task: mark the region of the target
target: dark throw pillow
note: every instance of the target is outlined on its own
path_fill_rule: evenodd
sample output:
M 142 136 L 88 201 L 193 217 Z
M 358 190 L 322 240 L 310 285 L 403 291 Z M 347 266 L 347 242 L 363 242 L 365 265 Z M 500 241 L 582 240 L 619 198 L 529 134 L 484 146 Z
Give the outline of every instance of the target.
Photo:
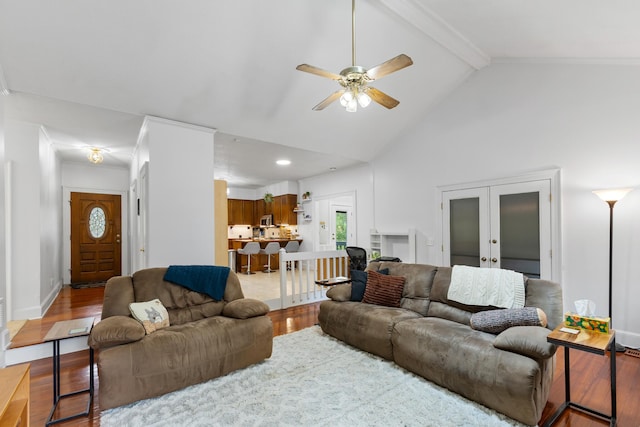
M 405 278 L 400 276 L 390 276 L 379 273 L 375 271 L 368 271 L 367 282 L 362 302 L 372 304 L 391 307 L 400 307 L 400 303 L 404 288 Z
M 362 301 L 365 291 L 367 283 L 367 271 L 351 270 L 351 301 Z M 386 275 L 389 273 L 389 268 L 384 268 L 386 269 L 379 270 L 378 273 Z
M 506 309 L 490 310 L 474 313 L 471 317 L 470 322 L 470 326 L 474 329 L 495 334 L 500 333 L 511 327 L 518 326 L 537 326 L 546 327 L 547 323 L 546 315 L 543 310 L 533 307 L 525 307 L 518 309 Z

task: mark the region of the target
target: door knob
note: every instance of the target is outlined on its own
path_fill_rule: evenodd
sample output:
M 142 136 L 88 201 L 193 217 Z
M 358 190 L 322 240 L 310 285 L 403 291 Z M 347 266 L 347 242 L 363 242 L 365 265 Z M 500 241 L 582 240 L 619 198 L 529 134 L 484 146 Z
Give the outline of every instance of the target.
M 482 257 L 481 260 L 482 261 L 484 262 L 488 260 L 487 259 L 486 257 Z
M 492 241 L 493 244 L 496 244 L 497 242 L 496 238 L 495 240 L 494 238 Z
M 498 261 L 497 258 L 496 259 L 495 257 L 490 260 L 495 263 L 496 262 Z

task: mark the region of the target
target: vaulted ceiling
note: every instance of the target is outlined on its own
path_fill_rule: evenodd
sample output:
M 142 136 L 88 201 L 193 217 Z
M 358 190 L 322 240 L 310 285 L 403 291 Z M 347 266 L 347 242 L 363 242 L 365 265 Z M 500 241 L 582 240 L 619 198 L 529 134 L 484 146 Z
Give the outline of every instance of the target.
M 13 93 L 7 115 L 41 124 L 66 161 L 84 159 L 83 147 L 97 146 L 109 149 L 104 164 L 127 166 L 145 114 L 217 129 L 216 174 L 234 185 L 255 186 L 288 179 L 296 179 L 370 160 L 414 125 L 472 73 L 497 61 L 635 62 L 640 58 L 640 2 L 629 0 L 389 0 L 358 0 L 356 6 L 356 63 L 368 69 L 403 52 L 413 58 L 414 65 L 375 82 L 376 87 L 401 101 L 393 111 L 374 104 L 356 113 L 347 113 L 337 102 L 319 113 L 310 109 L 339 86 L 333 81 L 295 70 L 297 64 L 308 63 L 336 73 L 351 65 L 351 0 L 246 0 L 240 1 L 200 0 L 88 1 L 66 0 L 0 0 L 0 88 Z M 296 166 L 284 171 L 273 166 L 274 157 L 290 157 Z

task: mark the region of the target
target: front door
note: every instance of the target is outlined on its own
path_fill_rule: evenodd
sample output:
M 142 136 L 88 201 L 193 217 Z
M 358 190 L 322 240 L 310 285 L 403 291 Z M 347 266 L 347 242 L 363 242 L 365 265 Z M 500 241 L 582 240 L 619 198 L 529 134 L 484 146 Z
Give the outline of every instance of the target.
M 71 283 L 100 282 L 121 274 L 121 195 L 116 195 L 71 192 Z

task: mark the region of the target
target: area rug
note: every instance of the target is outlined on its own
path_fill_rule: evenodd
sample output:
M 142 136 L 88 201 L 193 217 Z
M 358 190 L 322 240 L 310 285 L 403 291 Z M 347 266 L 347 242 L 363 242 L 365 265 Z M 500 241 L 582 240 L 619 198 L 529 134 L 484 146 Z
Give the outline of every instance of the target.
M 73 283 L 68 286 L 72 287 L 74 289 L 95 288 L 99 287 L 103 287 L 106 285 L 106 281 L 101 281 L 99 282 L 87 282 Z
M 523 426 L 518 422 L 439 387 L 383 359 L 355 349 L 323 333 L 317 325 L 298 332 L 274 338 L 273 356 L 263 362 L 216 379 L 159 397 L 104 411 L 101 415 L 101 425 L 105 427 L 144 426 L 436 426 Z

